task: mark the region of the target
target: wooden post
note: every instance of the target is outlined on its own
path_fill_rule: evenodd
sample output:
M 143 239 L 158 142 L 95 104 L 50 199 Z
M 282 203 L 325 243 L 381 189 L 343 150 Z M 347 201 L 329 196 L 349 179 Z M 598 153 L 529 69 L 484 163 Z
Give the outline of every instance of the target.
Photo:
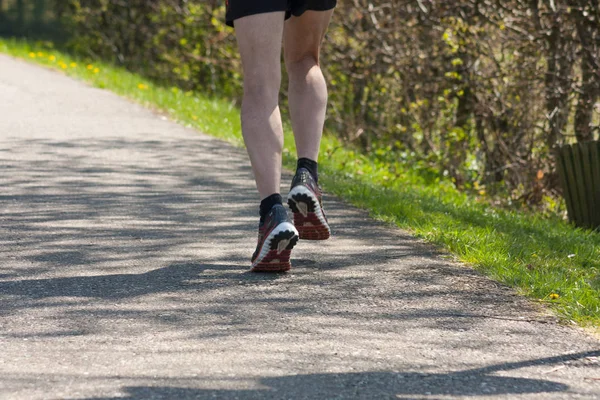
M 564 146 L 558 150 L 557 166 L 570 220 L 579 227 L 595 229 L 600 229 L 600 141 L 593 141 Z

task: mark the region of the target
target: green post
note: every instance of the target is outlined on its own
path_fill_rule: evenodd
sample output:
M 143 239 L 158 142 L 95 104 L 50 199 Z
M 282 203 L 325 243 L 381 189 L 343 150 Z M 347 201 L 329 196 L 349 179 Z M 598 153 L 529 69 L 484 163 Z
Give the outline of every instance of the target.
M 600 140 L 562 146 L 558 151 L 557 166 L 570 220 L 576 225 L 583 228 L 600 229 Z

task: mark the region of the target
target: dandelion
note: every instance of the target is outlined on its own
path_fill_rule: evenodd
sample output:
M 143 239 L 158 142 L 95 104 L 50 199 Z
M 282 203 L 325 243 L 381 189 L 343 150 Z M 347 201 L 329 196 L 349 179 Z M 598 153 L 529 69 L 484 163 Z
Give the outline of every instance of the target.
M 34 58 L 36 57 L 36 54 L 34 52 L 30 52 L 29 55 L 29 57 Z
M 60 68 L 65 69 L 67 69 L 68 65 L 63 62 L 62 61 L 60 62 L 59 63 Z
M 88 64 L 87 67 L 88 70 L 93 70 L 94 68 L 95 67 L 91 64 Z
M 141 90 L 145 90 L 149 87 L 148 86 L 142 83 L 139 83 L 138 86 L 139 89 Z
M 50 61 L 54 62 L 56 59 L 57 58 L 53 55 L 49 55 L 48 57 L 49 61 Z
M 560 296 L 560 295 L 555 293 L 551 293 L 549 296 L 550 299 L 554 300 L 559 298 Z
M 95 74 L 99 73 L 100 69 L 96 67 L 95 69 L 94 67 L 93 73 Z
M 70 62 L 70 66 L 71 68 L 75 68 L 77 67 L 77 63 L 73 62 L 71 64 Z
M 43 57 L 44 55 L 44 53 L 42 52 L 38 52 L 37 55 L 39 57 Z
M 193 120 L 197 120 L 199 118 L 197 116 L 193 115 L 192 118 Z
M 452 65 L 454 66 L 458 66 L 463 65 L 463 63 L 462 59 L 458 58 L 454 58 L 451 62 Z

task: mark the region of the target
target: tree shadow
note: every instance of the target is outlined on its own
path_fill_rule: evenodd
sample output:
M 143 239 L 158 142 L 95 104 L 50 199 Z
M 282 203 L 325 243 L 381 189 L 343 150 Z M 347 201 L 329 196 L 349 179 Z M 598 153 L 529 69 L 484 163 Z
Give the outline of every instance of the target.
M 9 189 L 0 194 L 3 224 L 0 228 L 0 296 L 10 300 L 0 304 L 1 315 L 10 315 L 26 309 L 57 308 L 77 303 L 86 310 L 67 310 L 70 318 L 82 317 L 94 307 L 98 318 L 120 318 L 156 319 L 160 311 L 131 313 L 126 310 L 105 310 L 105 305 L 116 300 L 121 304 L 140 297 L 156 295 L 180 295 L 177 310 L 199 309 L 182 298 L 189 294 L 195 295 L 225 287 L 257 304 L 264 304 L 283 314 L 308 313 L 319 304 L 330 304 L 325 313 L 348 320 L 426 320 L 443 329 L 463 329 L 500 314 L 512 316 L 516 299 L 501 286 L 483 279 L 473 270 L 445 262 L 431 246 L 426 246 L 403 232 L 393 231 L 369 218 L 367 213 L 350 208 L 338 199 L 327 195 L 327 210 L 336 235 L 329 243 L 301 244 L 295 254 L 293 275 L 260 275 L 247 273 L 256 235 L 257 197 L 245 153 L 218 140 L 186 136 L 182 138 L 158 140 L 135 140 L 115 138 L 52 140 L 27 138 L 3 141 L 0 150 L 0 166 L 9 167 L 13 173 L 0 176 L 0 185 Z M 365 299 L 376 303 L 413 304 L 429 299 L 431 306 L 412 309 L 353 311 L 338 305 L 344 299 Z M 262 292 L 241 293 L 245 284 L 267 289 L 274 280 L 288 286 L 288 292 L 266 298 Z M 233 296 L 207 306 L 201 311 L 219 313 L 237 305 Z M 463 311 L 476 308 L 488 304 L 490 312 Z M 313 298 L 307 301 L 301 291 L 311 291 Z M 316 274 L 326 274 L 327 279 L 315 279 Z M 286 173 L 283 181 L 285 187 L 291 177 Z M 93 334 L 94 327 L 82 330 Z
M 0 314 L 7 329 L 0 335 L 6 340 L 36 339 L 57 347 L 64 340 L 95 340 L 100 337 L 136 338 L 144 328 L 171 333 L 187 345 L 263 335 L 278 335 L 290 326 L 306 334 L 311 341 L 332 340 L 331 332 L 343 330 L 350 346 L 362 346 L 367 352 L 374 337 L 392 349 L 396 340 L 409 338 L 411 330 L 448 335 L 490 326 L 497 319 L 515 320 L 510 326 L 526 343 L 538 345 L 540 331 L 520 322 L 523 315 L 545 322 L 527 302 L 505 287 L 481 277 L 477 272 L 442 259 L 435 249 L 369 218 L 366 212 L 353 209 L 331 195 L 326 197 L 328 214 L 336 234 L 328 243 L 301 243 L 295 253 L 293 273 L 272 275 L 248 273 L 249 255 L 254 251 L 257 217 L 256 197 L 250 169 L 242 152 L 212 140 L 179 139 L 170 141 L 110 139 L 54 141 L 18 139 L 0 154 L 0 166 L 9 166 L 10 174 L 0 176 L 2 210 L 0 232 Z M 383 398 L 387 396 L 441 394 L 469 396 L 485 393 L 549 393 L 567 390 L 564 385 L 543 380 L 494 376 L 492 369 L 462 373 L 374 372 L 302 375 L 261 379 L 264 390 L 212 390 L 187 387 L 194 382 L 140 385 L 136 380 L 125 389 L 127 398 L 318 398 L 321 391 L 332 391 L 348 398 Z M 454 352 L 462 349 L 495 352 L 500 336 L 473 336 L 473 340 L 449 340 L 439 343 L 427 338 L 415 346 L 437 346 L 437 351 Z M 24 328 L 28 315 L 41 322 Z M 368 360 L 369 356 L 358 355 L 347 362 Z M 284 342 L 272 344 L 287 355 Z M 592 345 L 582 342 L 581 349 Z
M 494 375 L 497 372 L 505 372 L 531 366 L 550 365 L 562 362 L 600 355 L 600 350 L 536 359 L 513 363 L 504 363 L 481 368 L 445 373 L 396 372 L 384 371 L 370 372 L 305 374 L 275 377 L 265 377 L 258 379 L 255 385 L 258 389 L 202 389 L 189 387 L 202 382 L 195 382 L 192 378 L 176 379 L 178 386 L 165 385 L 160 381 L 155 385 L 126 386 L 120 390 L 124 394 L 113 397 L 88 397 L 84 400 L 150 399 L 202 399 L 215 398 L 249 400 L 256 399 L 306 399 L 325 398 L 348 399 L 375 399 L 424 398 L 431 399 L 437 396 L 459 396 L 464 397 L 533 394 L 548 394 L 564 392 L 570 389 L 566 384 L 546 380 Z

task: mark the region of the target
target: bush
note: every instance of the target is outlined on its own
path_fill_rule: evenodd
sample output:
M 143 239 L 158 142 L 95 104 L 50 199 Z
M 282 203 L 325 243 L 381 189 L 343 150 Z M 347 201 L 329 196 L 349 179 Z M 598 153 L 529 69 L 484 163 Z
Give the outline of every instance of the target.
M 225 10 L 218 2 L 191 2 L 175 0 L 148 1 L 144 0 L 125 1 L 99 0 L 75 1 L 71 0 L 65 20 L 73 34 L 69 46 L 80 54 L 108 59 L 162 82 L 178 85 L 186 90 L 201 90 L 224 96 L 234 96 L 240 89 L 239 63 L 234 40 L 222 22 Z

